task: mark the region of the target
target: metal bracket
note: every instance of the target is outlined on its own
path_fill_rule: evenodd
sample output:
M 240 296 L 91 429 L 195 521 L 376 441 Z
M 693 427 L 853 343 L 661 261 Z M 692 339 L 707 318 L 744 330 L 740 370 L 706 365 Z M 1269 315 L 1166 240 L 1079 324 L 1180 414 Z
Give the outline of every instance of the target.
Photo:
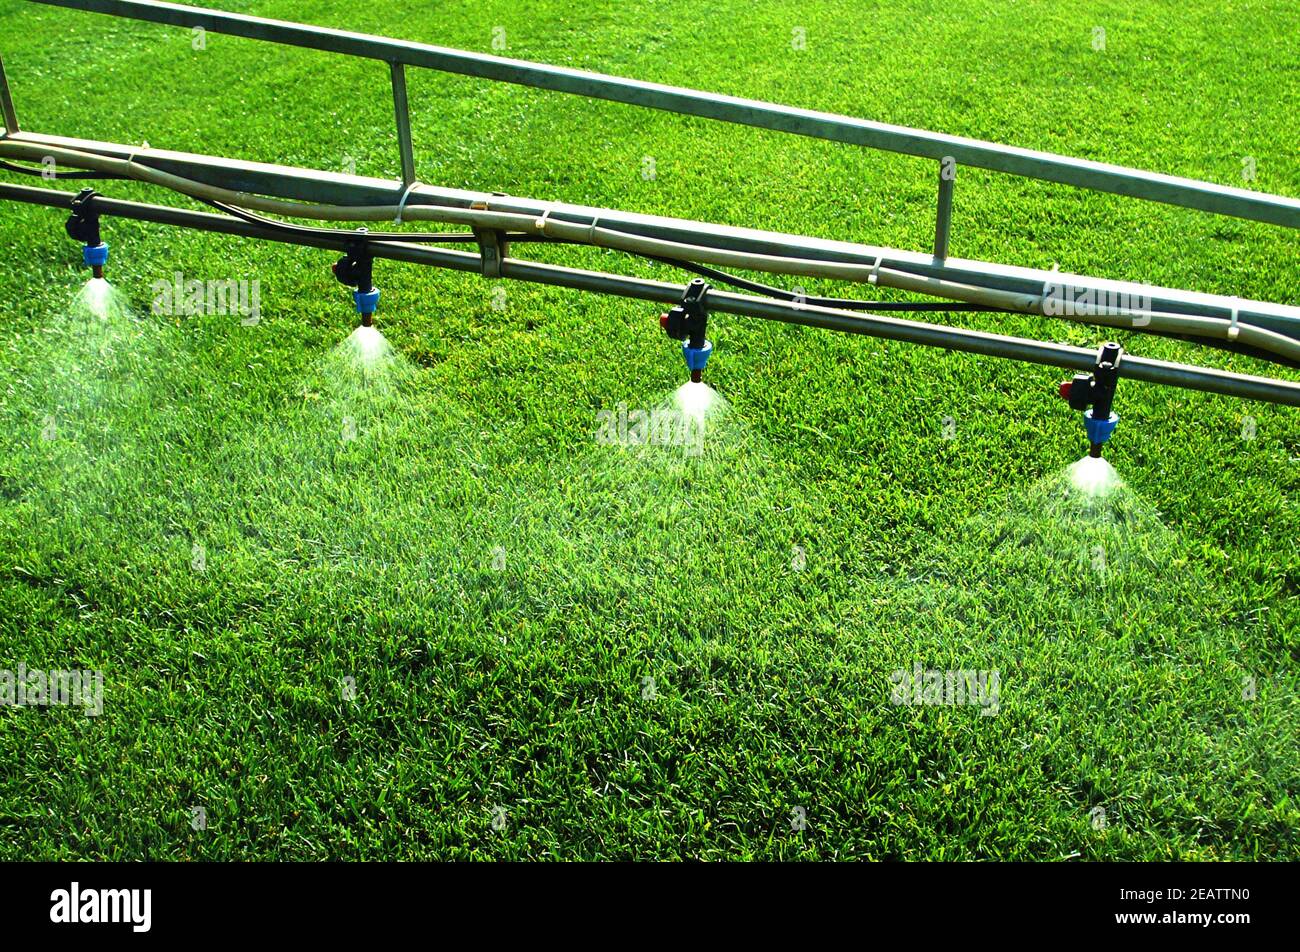
M 482 260 L 482 273 L 485 278 L 502 278 L 502 263 L 508 253 L 508 244 L 504 232 L 491 229 L 473 229 L 473 233 L 478 243 L 480 255 Z

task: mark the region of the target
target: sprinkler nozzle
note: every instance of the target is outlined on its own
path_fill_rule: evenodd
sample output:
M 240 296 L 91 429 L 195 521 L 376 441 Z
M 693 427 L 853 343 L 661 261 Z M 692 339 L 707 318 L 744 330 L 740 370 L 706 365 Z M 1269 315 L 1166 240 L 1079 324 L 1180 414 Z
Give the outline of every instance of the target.
M 93 188 L 85 188 L 72 201 L 71 206 L 72 212 L 65 224 L 65 229 L 70 238 L 83 244 L 83 263 L 92 269 L 93 277 L 103 278 L 103 270 L 108 258 L 108 245 L 101 238 L 99 214 L 92 204 L 96 193 Z
M 361 317 L 362 326 L 373 326 L 373 315 L 376 310 L 380 294 L 379 289 L 373 287 L 367 291 L 357 290 L 353 292 L 353 297 L 356 308 Z
M 684 359 L 690 373 L 691 382 L 698 383 L 702 381 L 702 373 L 711 357 L 712 343 L 705 339 L 701 347 L 693 347 L 689 343 L 684 344 L 682 350 Z
M 1081 412 L 1090 447 L 1089 456 L 1100 459 L 1103 446 L 1111 437 L 1119 420 L 1119 416 L 1111 411 L 1123 353 L 1121 345 L 1108 341 L 1099 348 L 1093 374 L 1077 374 L 1070 380 L 1060 384 L 1058 393 L 1072 408 Z
M 712 351 L 712 346 L 706 337 L 708 313 L 705 299 L 710 286 L 700 278 L 691 281 L 685 291 L 681 302 L 659 318 L 660 326 L 670 338 L 683 341 L 682 351 L 692 382 L 699 383 Z
M 338 282 L 354 288 L 353 295 L 354 304 L 361 317 L 361 324 L 368 327 L 373 325 L 373 316 L 377 308 L 380 293 L 373 283 L 373 256 L 368 252 L 364 239 L 349 242 L 348 251 L 331 267 Z M 361 229 L 360 233 L 365 235 L 365 229 Z
M 83 262 L 91 268 L 93 277 L 102 279 L 104 274 L 104 266 L 108 260 L 108 244 L 102 241 L 94 245 L 87 245 L 83 247 Z
M 1083 413 L 1085 428 L 1090 442 L 1089 456 L 1099 459 L 1102 455 L 1102 446 L 1108 441 L 1118 422 L 1118 416 L 1112 412 L 1106 417 L 1095 417 L 1095 408 Z

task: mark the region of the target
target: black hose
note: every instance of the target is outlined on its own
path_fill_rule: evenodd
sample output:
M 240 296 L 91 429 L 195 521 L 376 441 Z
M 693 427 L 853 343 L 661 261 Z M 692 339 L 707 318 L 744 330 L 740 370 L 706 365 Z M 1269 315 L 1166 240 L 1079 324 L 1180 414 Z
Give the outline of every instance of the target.
M 642 254 L 641 257 L 690 272 L 730 286 L 786 301 L 797 301 L 811 306 L 853 310 L 866 310 L 934 312 L 981 312 L 1014 313 L 1006 309 L 966 302 L 941 302 L 865 301 L 864 300 L 807 296 L 744 278 L 704 265 L 693 262 Z
M 781 300 L 797 300 L 812 306 L 857 310 L 909 311 L 916 312 L 988 312 L 1011 313 L 1007 310 L 966 302 L 915 302 L 881 301 L 805 296 L 693 262 L 628 251 L 632 255 L 693 273 L 723 284 Z M 215 200 L 199 199 L 210 206 L 246 221 L 292 234 L 326 235 L 332 237 L 355 233 L 337 229 L 306 226 L 265 217 L 240 207 Z M 435 243 L 472 242 L 478 240 L 472 232 L 419 233 L 415 232 L 367 232 L 364 240 L 377 242 L 396 241 Z M 507 240 L 513 242 L 529 241 L 574 245 L 581 244 L 543 235 L 507 234 Z
M 8 171 L 55 180 L 125 180 L 126 176 L 106 172 L 90 171 L 63 172 L 40 169 L 0 160 L 0 168 Z
M 249 211 L 240 207 L 215 200 L 198 199 L 209 206 L 248 222 L 271 228 L 286 233 L 293 234 L 337 237 L 356 235 L 360 233 L 339 229 L 307 226 L 266 217 Z M 364 237 L 370 241 L 407 241 L 433 243 L 472 242 L 477 240 L 472 232 L 407 233 L 387 232 L 367 232 Z
M 214 200 L 198 199 L 211 207 L 249 222 L 291 234 L 307 234 L 332 237 L 349 236 L 361 237 L 359 232 L 340 229 L 307 226 L 266 217 L 237 206 Z M 386 242 L 399 241 L 421 243 L 443 243 L 474 242 L 478 239 L 473 232 L 439 232 L 433 233 L 411 232 L 375 232 L 367 231 L 364 236 L 366 241 Z M 550 237 L 508 233 L 505 238 L 510 242 L 531 241 L 554 242 Z
M 927 312 L 988 312 L 1011 313 L 1007 310 L 966 302 L 920 302 L 874 301 L 802 295 L 693 262 L 634 252 L 630 254 L 702 276 L 726 285 L 781 300 L 798 301 L 813 306 L 855 310 L 873 310 Z M 337 237 L 356 233 L 340 229 L 306 226 L 267 217 L 221 201 L 199 198 L 205 204 L 248 222 L 289 234 Z M 477 242 L 474 232 L 366 232 L 364 240 L 381 242 L 450 243 Z M 128 176 L 98 171 L 52 172 L 0 160 L 0 168 L 18 173 L 60 180 L 127 180 Z M 505 236 L 509 242 L 579 244 L 541 235 L 514 233 Z

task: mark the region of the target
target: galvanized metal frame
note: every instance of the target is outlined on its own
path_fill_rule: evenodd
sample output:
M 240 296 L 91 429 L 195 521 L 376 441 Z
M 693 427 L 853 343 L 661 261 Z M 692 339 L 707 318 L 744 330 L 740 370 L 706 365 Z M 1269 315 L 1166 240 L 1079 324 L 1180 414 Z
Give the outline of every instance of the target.
M 1286 226 L 1300 229 L 1300 200 L 1156 173 L 823 112 L 401 40 L 151 0 L 33 0 L 40 3 L 207 31 L 471 76 L 834 141 L 937 160 L 949 157 L 958 164 Z
M 415 165 L 410 124 L 407 90 L 403 63 L 393 61 L 390 65 L 391 82 L 394 101 L 402 177 L 402 183 L 408 187 L 416 182 Z
M 21 132 L 0 63 L 0 94 L 8 139 L 126 158 L 211 185 L 283 198 L 339 205 L 395 203 L 466 207 L 491 200 L 493 208 L 585 224 L 596 222 L 648 237 L 756 253 L 871 264 L 920 275 L 1028 294 L 1040 293 L 1046 282 L 1065 280 L 1111 293 L 1148 295 L 1153 310 L 1227 318 L 1235 313 L 1244 322 L 1300 337 L 1300 308 L 948 257 L 956 169 L 964 165 L 1300 229 L 1300 200 L 842 116 L 434 46 L 150 0 L 34 0 L 46 4 L 380 60 L 389 63 L 401 166 L 402 182 Z M 933 255 L 835 241 L 417 184 L 404 68 L 406 64 L 847 143 L 938 160 L 940 169 Z M 710 309 L 1081 370 L 1091 369 L 1095 353 L 1081 348 L 711 290 Z M 502 244 L 486 243 L 477 254 L 402 243 L 375 243 L 376 256 L 667 303 L 680 298 L 681 286 L 508 258 Z M 1124 377 L 1300 406 L 1300 384 L 1127 356 L 1121 373 Z M 347 238 L 286 237 L 285 233 L 225 216 L 98 198 L 103 213 L 251 237 L 338 248 Z M 0 184 L 0 197 L 63 207 L 68 193 Z
M 939 170 L 938 196 L 934 248 L 934 258 L 939 261 L 945 260 L 948 255 L 956 172 L 956 164 L 950 158 L 940 161 Z

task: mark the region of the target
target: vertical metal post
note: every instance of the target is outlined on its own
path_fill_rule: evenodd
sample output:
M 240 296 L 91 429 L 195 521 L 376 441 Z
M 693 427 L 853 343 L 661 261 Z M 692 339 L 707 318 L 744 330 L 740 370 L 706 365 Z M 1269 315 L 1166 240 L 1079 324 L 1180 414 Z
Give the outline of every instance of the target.
M 408 186 L 415 181 L 415 170 L 410 125 L 407 91 L 403 64 L 399 62 L 390 62 L 391 77 L 398 136 L 403 184 Z
M 948 251 L 953 199 L 957 166 L 954 157 L 946 156 L 940 161 L 939 175 L 938 202 L 934 246 L 934 258 L 941 260 L 946 259 Z
M 13 134 L 19 132 L 19 126 L 4 69 L 2 57 L 0 59 L 0 108 L 3 112 L 4 129 L 7 134 Z

